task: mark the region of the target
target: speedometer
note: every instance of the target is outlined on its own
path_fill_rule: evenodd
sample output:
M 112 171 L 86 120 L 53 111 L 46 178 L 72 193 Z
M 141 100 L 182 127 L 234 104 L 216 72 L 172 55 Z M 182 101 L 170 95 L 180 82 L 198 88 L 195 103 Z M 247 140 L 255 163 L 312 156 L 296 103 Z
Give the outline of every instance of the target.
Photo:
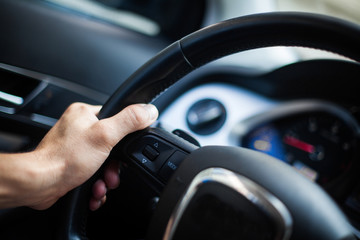
M 357 123 L 350 114 L 341 108 L 328 103 L 315 101 L 302 101 L 284 105 L 267 113 L 249 119 L 243 123 L 242 128 L 246 125 L 247 132 L 241 138 L 241 146 L 249 148 L 269 154 L 293 166 L 296 170 L 310 179 L 324 185 L 330 182 L 349 170 L 354 161 L 354 157 L 359 130 Z

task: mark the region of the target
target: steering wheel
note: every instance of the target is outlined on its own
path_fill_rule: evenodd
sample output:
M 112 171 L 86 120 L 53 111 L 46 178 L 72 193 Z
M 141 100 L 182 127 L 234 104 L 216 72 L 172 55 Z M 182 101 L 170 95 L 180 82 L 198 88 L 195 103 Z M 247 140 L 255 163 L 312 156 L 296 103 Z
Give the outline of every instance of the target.
M 265 154 L 238 147 L 211 146 L 199 148 L 168 132 L 155 128 L 149 128 L 130 135 L 121 141 L 114 149 L 112 155 L 120 155 L 148 179 L 150 185 L 162 192 L 161 198 L 149 229 L 148 238 L 153 239 L 313 239 L 355 239 L 349 223 L 334 201 L 318 186 L 295 172 L 287 165 Z M 356 61 L 360 61 L 360 29 L 357 25 L 326 16 L 314 14 L 280 12 L 251 15 L 226 21 L 207 27 L 189 35 L 167 47 L 138 70 L 117 89 L 101 110 L 99 118 L 105 118 L 113 115 L 130 104 L 149 102 L 181 78 L 195 69 L 209 62 L 234 53 L 252 49 L 274 46 L 298 46 L 326 50 L 339 54 Z M 67 202 L 63 223 L 63 230 L 59 236 L 63 239 L 82 239 L 85 235 L 84 229 L 91 178 L 90 181 L 69 193 L 66 197 Z

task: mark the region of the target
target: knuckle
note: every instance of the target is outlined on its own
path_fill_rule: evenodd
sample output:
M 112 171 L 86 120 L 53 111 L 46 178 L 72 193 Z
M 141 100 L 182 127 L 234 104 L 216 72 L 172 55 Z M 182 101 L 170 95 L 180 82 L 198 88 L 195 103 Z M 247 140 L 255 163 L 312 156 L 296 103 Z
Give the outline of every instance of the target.
M 96 132 L 96 137 L 95 141 L 111 145 L 111 146 L 116 144 L 117 143 L 116 141 L 117 139 L 113 136 L 115 136 L 114 132 L 115 130 L 100 121 L 94 127 L 96 128 L 94 129 Z
M 71 103 L 69 107 L 69 109 L 71 109 L 74 110 L 72 109 L 84 108 L 84 104 L 79 102 L 73 102 L 75 103 Z
M 75 103 L 71 103 L 66 110 L 67 114 L 68 113 L 80 112 L 87 111 L 88 106 L 86 104 L 78 102 L 73 102 Z
M 129 127 L 130 127 L 133 129 L 138 129 L 142 128 L 147 124 L 147 120 L 148 120 L 147 116 L 142 110 L 141 112 L 139 106 L 133 105 L 128 107 L 127 106 L 126 112 L 127 114 Z

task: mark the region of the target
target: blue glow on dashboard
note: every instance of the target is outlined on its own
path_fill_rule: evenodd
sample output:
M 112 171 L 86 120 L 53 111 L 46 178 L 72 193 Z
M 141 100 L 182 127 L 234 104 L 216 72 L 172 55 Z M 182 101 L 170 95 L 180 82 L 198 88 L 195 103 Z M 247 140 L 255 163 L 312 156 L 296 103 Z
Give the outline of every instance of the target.
M 257 130 L 250 134 L 246 141 L 245 142 L 245 147 L 259 151 L 265 153 L 281 160 L 287 163 L 283 146 L 282 140 L 279 133 L 274 127 L 270 125 L 266 125 L 257 129 Z

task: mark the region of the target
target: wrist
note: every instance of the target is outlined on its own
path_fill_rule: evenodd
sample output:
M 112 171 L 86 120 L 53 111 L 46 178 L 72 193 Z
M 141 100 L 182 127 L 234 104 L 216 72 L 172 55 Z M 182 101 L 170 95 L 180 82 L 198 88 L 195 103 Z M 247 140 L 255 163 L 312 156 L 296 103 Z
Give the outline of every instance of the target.
M 30 158 L 32 163 L 29 167 L 27 173 L 27 177 L 30 177 L 30 182 L 32 177 L 34 180 L 28 190 L 31 190 L 30 194 L 32 195 L 30 199 L 38 200 L 30 203 L 30 202 L 26 205 L 38 209 L 44 209 L 49 207 L 55 202 L 62 196 L 66 193 L 65 189 L 62 183 L 63 181 L 64 166 L 64 162 L 54 158 L 56 156 L 48 152 L 44 149 L 36 149 L 35 151 L 29 152 Z M 29 181 L 25 179 L 25 183 Z
M 0 161 L 1 174 L 0 178 L 1 180 L 0 193 L 1 207 L 11 207 L 24 206 L 30 198 L 29 195 L 33 194 L 36 187 L 35 187 L 38 180 L 39 174 L 37 173 L 38 169 L 34 165 L 33 159 L 35 159 L 32 153 L 19 153 L 17 154 L 1 154 Z
M 58 173 L 61 172 L 61 166 L 58 164 L 52 164 L 51 161 L 46 161 L 46 155 L 41 151 L 36 150 L 28 153 L 8 154 L 0 154 L 0 208 L 7 208 L 23 206 L 27 206 L 39 209 L 44 209 L 50 206 L 63 194 L 61 189 L 59 189 Z

